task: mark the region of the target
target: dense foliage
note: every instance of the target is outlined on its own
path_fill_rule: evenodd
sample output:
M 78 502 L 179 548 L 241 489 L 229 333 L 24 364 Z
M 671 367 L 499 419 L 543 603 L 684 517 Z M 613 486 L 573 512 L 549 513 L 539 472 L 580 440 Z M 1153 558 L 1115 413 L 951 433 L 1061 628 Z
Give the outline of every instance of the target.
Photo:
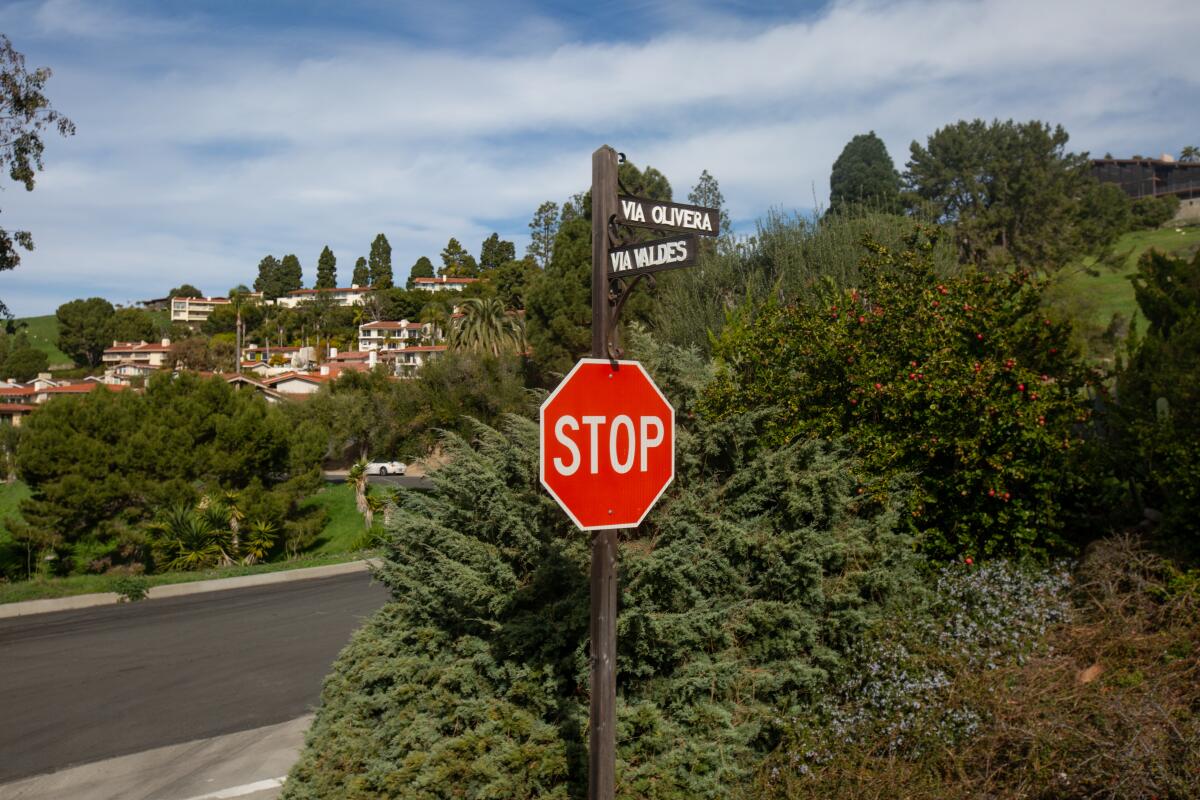
M 964 263 L 1001 268 L 1013 266 L 1040 271 L 1053 271 L 1084 256 L 1104 251 L 1124 230 L 1122 221 L 1108 218 L 1110 213 L 1128 219 L 1128 201 L 1101 186 L 1089 173 L 1088 157 L 1065 150 L 1069 137 L 1064 128 L 1036 121 L 1024 123 L 994 121 L 990 124 L 978 119 L 945 126 L 929 136 L 925 147 L 914 140 L 903 178 L 911 199 L 927 208 L 939 222 L 954 225 L 954 238 Z
M 43 168 L 44 132 L 54 129 L 64 136 L 74 135 L 74 124 L 51 106 L 43 91 L 52 71 L 44 66 L 30 71 L 26 69 L 24 55 L 15 49 L 7 36 L 0 34 L 0 169 L 28 191 L 33 191 L 37 172 Z M 21 262 L 18 249 L 33 250 L 32 233 L 23 230 L 9 231 L 0 227 L 0 271 L 13 269 Z M 0 316 L 9 316 L 6 306 L 0 301 Z
M 512 415 L 497 429 L 479 425 L 470 439 L 447 436 L 448 465 L 434 474 L 436 493 L 403 495 L 388 538 L 382 578 L 396 598 L 361 631 L 334 667 L 304 755 L 286 785 L 285 797 L 536 798 L 580 796 L 586 781 L 588 558 L 587 538 L 575 531 L 538 485 L 535 422 Z M 835 446 L 801 442 L 772 452 L 757 451 L 744 439 L 754 426 L 743 418 L 713 425 L 695 419 L 682 434 L 681 475 L 666 504 L 621 549 L 622 588 L 618 670 L 618 798 L 726 798 L 748 783 L 758 760 L 780 741 L 782 718 L 802 710 L 844 666 L 846 654 L 869 628 L 918 595 L 917 562 L 892 510 L 859 500 L 845 455 Z M 693 356 L 643 352 L 684 417 L 695 407 L 695 385 L 708 370 Z
M 841 213 L 865 206 L 880 211 L 894 213 L 900 211 L 900 177 L 882 140 L 872 131 L 867 134 L 857 135 L 846 145 L 832 167 L 830 178 L 830 212 Z
M 1080 395 L 1087 375 L 1068 346 L 1069 325 L 1042 317 L 1039 286 L 1025 274 L 938 276 L 928 255 L 934 245 L 919 230 L 900 253 L 870 242 L 858 286 L 789 305 L 777 301 L 727 327 L 716 347 L 721 373 L 705 395 L 705 410 L 720 417 L 733 417 L 757 409 L 774 409 L 761 423 L 763 445 L 774 448 L 807 438 L 846 436 L 866 466 L 865 490 L 870 496 L 887 492 L 886 482 L 908 474 L 917 486 L 907 500 L 907 518 L 929 552 L 946 555 L 1044 552 L 1062 544 L 1065 502 L 1078 487 L 1070 466 L 1071 449 L 1080 445 L 1079 426 L 1089 415 Z
M 7 380 L 29 381 L 48 369 L 48 357 L 43 350 L 35 348 L 30 342 L 27 334 L 22 331 L 13 335 L 5 333 L 0 334 L 0 378 Z
M 270 406 L 252 392 L 235 389 L 219 377 L 207 380 L 188 374 L 155 376 L 143 394 L 100 389 L 81 397 L 62 398 L 49 402 L 24 423 L 17 455 L 20 474 L 33 493 L 22 505 L 23 522 L 13 532 L 33 552 L 51 550 L 59 556 L 59 569 L 81 571 L 114 563 L 150 562 L 148 525 L 170 508 L 195 506 L 206 492 L 236 493 L 239 505 L 253 517 L 270 521 L 278 527 L 307 524 L 294 516 L 298 500 L 320 482 L 317 466 L 324 449 L 309 427 L 291 425 L 280 409 Z
M 1119 466 L 1136 493 L 1136 505 L 1161 512 L 1164 530 L 1200 551 L 1200 527 L 1195 518 L 1200 497 L 1200 252 L 1189 261 L 1151 251 L 1142 258 L 1133 281 L 1139 306 L 1149 325 L 1144 339 L 1134 341 L 1128 363 L 1118 374 L 1117 408 Z

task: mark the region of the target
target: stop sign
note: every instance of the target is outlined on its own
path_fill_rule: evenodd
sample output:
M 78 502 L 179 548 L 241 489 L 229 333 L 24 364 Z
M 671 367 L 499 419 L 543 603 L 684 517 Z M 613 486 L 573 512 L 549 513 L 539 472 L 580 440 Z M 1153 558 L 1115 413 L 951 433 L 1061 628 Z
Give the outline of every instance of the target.
M 617 361 L 582 358 L 540 407 L 540 475 L 542 484 L 581 530 L 590 530 L 633 527 L 639 525 L 674 477 L 674 410 L 638 361 Z

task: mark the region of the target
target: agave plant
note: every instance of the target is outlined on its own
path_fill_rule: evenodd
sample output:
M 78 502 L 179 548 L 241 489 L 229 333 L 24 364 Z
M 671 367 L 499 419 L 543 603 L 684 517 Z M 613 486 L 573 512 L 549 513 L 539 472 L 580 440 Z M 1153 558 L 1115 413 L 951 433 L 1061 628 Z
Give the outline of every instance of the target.
M 273 547 L 277 537 L 277 527 L 273 522 L 265 520 L 253 520 L 248 527 L 242 546 L 242 563 L 249 565 L 255 564 L 265 559 Z
M 214 526 L 210 514 L 183 506 L 178 506 L 165 512 L 147 526 L 154 539 L 154 547 L 167 570 L 191 570 L 210 566 L 222 560 L 226 555 L 221 546 L 219 532 Z

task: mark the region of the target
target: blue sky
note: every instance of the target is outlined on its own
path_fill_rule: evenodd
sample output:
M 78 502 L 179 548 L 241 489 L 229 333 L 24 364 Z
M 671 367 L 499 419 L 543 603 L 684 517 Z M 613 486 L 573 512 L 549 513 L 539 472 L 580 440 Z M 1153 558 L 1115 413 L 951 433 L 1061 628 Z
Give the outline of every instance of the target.
M 8 182 L 0 198 L 5 227 L 31 229 L 38 247 L 15 271 L 0 273 L 0 296 L 18 316 L 48 313 L 67 299 L 98 294 L 121 304 L 159 295 L 185 280 L 212 294 L 253 279 L 262 255 L 297 253 L 311 283 L 318 252 L 328 243 L 344 278 L 378 231 L 389 237 L 399 278 L 421 254 L 435 259 L 451 235 L 474 252 L 493 229 L 524 248 L 532 211 L 545 199 L 560 201 L 587 187 L 592 149 L 606 142 L 667 174 L 681 199 L 705 168 L 718 178 L 738 230 L 748 232 L 767 209 L 804 210 L 826 201 L 830 164 L 853 135 L 875 129 L 902 170 L 910 142 L 962 117 L 1041 119 L 1065 125 L 1076 151 L 1157 154 L 1200 143 L 1200 82 L 1193 41 L 1200 14 L 1196 0 L 1147 0 L 1135 4 L 1094 0 L 850 0 L 828 3 L 713 2 L 476 3 L 384 2 L 150 2 L 146 0 L 21 0 L 0 4 L 0 28 L 33 65 L 54 69 L 47 94 L 79 126 L 76 137 L 48 142 L 45 170 L 32 194 Z

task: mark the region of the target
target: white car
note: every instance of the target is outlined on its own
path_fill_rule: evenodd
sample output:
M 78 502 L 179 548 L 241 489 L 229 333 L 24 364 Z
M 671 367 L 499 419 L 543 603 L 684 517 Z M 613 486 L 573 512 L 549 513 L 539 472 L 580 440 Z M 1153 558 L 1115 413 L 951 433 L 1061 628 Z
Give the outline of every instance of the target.
M 367 464 L 365 470 L 368 475 L 404 475 L 407 468 L 406 464 L 396 461 L 372 461 Z

